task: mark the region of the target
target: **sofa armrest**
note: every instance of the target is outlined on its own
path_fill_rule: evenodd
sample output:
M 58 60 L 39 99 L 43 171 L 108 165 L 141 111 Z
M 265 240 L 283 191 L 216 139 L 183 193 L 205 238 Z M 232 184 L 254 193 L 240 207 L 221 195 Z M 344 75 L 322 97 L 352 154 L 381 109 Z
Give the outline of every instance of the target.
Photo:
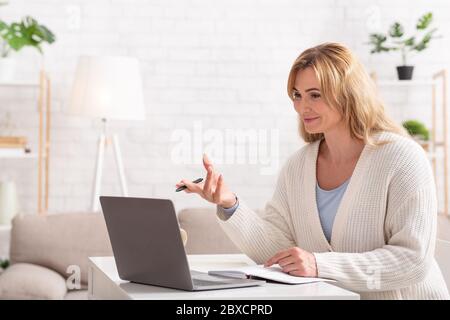
M 50 269 L 38 265 L 23 263 L 18 263 L 10 266 L 0 275 L 0 299 L 64 299 L 67 292 L 67 288 L 65 280 L 60 274 Z

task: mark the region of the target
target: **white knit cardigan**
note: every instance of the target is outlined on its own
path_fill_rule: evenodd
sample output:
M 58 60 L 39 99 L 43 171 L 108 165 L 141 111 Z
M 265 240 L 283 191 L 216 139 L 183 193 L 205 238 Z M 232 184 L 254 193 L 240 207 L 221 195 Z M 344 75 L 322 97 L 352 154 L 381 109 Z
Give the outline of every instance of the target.
M 375 141 L 388 141 L 385 145 L 377 146 L 366 145 L 361 154 L 339 207 L 333 224 L 331 242 L 327 241 L 322 229 L 316 203 L 316 165 L 319 147 L 318 141 L 305 146 L 291 156 L 281 170 L 273 197 L 267 204 L 263 214 L 258 214 L 249 208 L 241 198 L 238 208 L 230 219 L 218 206 L 217 213 L 219 222 L 223 229 L 239 248 L 257 263 L 262 263 L 279 251 L 296 246 L 313 253 L 316 259 L 319 277 L 337 280 L 337 284 L 360 294 L 362 299 L 449 299 L 449 294 L 439 268 L 434 258 L 437 215 L 437 203 L 434 179 L 426 154 L 420 146 L 410 139 L 392 133 L 385 132 L 374 135 Z

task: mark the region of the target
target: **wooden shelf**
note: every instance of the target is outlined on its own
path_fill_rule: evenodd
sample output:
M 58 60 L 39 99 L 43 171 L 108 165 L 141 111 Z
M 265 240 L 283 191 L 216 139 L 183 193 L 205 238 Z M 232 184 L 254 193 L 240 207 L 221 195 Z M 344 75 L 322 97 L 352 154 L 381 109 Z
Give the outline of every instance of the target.
M 422 86 L 431 86 L 437 83 L 435 82 L 437 81 L 429 80 L 380 80 L 382 81 L 377 81 L 377 86 L 384 87 L 403 87 Z
M 448 131 L 447 92 L 447 74 L 446 70 L 442 70 L 432 75 L 431 79 L 399 80 L 378 80 L 375 71 L 370 74 L 377 87 L 425 87 L 432 92 L 432 98 L 430 111 L 432 120 L 430 136 L 430 141 L 423 143 L 419 143 L 424 148 L 431 163 L 436 181 L 437 181 L 437 168 L 438 162 L 443 168 L 444 179 L 443 194 L 443 199 L 444 209 L 443 214 L 450 217 L 449 178 L 449 167 L 450 161 L 448 135 Z M 438 112 L 437 93 L 437 87 L 441 87 L 441 105 Z M 439 138 L 437 131 L 438 123 L 442 128 L 443 131 Z M 437 153 L 438 148 L 442 148 L 442 154 Z
M 427 152 L 428 158 L 431 159 L 443 158 L 445 156 L 442 154 L 437 155 L 436 153 L 432 152 Z
M 48 211 L 49 193 L 49 166 L 50 144 L 51 101 L 51 83 L 47 74 L 44 70 L 40 70 L 39 82 L 16 80 L 5 82 L 0 82 L 0 87 L 11 88 L 29 88 L 38 89 L 39 92 L 38 97 L 39 120 L 38 137 L 38 145 L 36 153 L 25 153 L 21 154 L 7 153 L 6 152 L 2 154 L 0 149 L 0 159 L 37 159 L 38 163 L 38 182 L 37 191 L 38 195 L 37 204 L 37 210 L 39 214 L 44 214 Z
M 18 81 L 11 81 L 9 82 L 0 82 L 0 87 L 39 87 L 39 83 L 34 82 Z
M 36 159 L 40 156 L 36 153 L 32 153 L 14 154 L 2 154 L 0 150 L 0 159 Z M 43 155 L 43 158 L 45 158 L 45 155 Z

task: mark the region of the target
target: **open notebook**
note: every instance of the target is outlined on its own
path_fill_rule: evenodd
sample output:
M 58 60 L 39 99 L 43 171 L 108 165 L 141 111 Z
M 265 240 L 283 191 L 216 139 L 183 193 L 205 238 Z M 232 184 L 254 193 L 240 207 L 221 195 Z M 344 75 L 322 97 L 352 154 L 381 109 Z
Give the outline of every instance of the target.
M 235 278 L 248 278 L 255 277 L 273 281 L 288 284 L 301 284 L 324 281 L 329 282 L 336 282 L 333 280 L 321 278 L 292 276 L 282 272 L 281 268 L 277 266 L 268 267 L 267 269 L 264 265 L 256 265 L 254 266 L 248 266 L 233 268 L 226 270 L 212 270 L 208 272 L 211 275 L 216 275 Z

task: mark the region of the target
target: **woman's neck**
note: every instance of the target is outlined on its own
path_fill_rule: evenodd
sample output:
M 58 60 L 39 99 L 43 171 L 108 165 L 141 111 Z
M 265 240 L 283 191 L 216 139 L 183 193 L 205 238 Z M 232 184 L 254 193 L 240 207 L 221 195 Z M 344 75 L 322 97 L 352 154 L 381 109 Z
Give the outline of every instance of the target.
M 350 131 L 346 128 L 337 128 L 329 132 L 324 133 L 325 140 L 321 145 L 321 155 L 326 159 L 332 162 L 333 164 L 338 165 L 349 161 L 353 161 L 358 159 L 365 145 L 363 140 L 358 139 L 351 136 Z

